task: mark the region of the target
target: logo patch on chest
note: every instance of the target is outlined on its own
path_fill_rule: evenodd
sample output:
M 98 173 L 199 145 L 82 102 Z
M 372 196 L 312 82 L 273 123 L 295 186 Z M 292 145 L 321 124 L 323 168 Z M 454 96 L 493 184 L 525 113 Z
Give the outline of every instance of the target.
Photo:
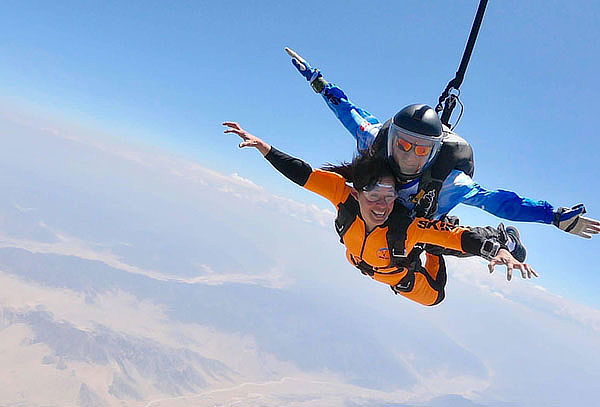
M 385 247 L 384 248 L 380 248 L 376 253 L 378 258 L 384 260 L 389 260 L 390 258 L 389 248 Z

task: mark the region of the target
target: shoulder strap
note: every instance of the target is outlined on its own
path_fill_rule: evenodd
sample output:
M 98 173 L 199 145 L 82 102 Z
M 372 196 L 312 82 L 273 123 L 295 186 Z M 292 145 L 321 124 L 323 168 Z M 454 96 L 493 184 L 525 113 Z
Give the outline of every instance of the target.
M 419 217 L 431 217 L 437 210 L 438 195 L 443 183 L 453 170 L 457 169 L 462 171 L 469 176 L 473 176 L 474 172 L 474 161 L 472 148 L 468 142 L 456 134 L 452 132 L 446 127 L 444 141 L 437 157 L 434 162 L 423 174 L 419 183 L 419 189 L 413 200 L 415 204 L 415 214 Z
M 444 134 L 443 143 L 439 158 L 435 161 L 443 161 L 447 162 L 446 166 L 441 166 L 438 173 L 433 174 L 435 178 L 441 179 L 442 176 L 446 178 L 453 169 L 458 169 L 473 178 L 474 172 L 474 155 L 472 147 L 466 140 L 455 133 L 445 126 L 444 127 Z
M 387 142 L 388 130 L 390 126 L 391 120 L 390 118 L 381 126 L 373 143 L 371 147 L 377 156 L 383 158 L 387 158 Z
M 415 206 L 413 210 L 416 217 L 420 217 L 431 218 L 436 213 L 438 206 L 439 190 L 440 192 L 444 179 L 437 179 L 432 176 L 432 169 L 430 168 L 423 173 L 419 182 L 418 193 L 411 199 Z
M 388 246 L 390 254 L 391 265 L 400 268 L 407 268 L 407 273 L 397 285 L 391 287 L 396 294 L 403 292 L 409 292 L 413 290 L 415 279 L 415 271 L 419 270 L 421 266 L 420 254 L 424 251 L 422 246 L 415 246 L 407 255 L 405 244 L 407 230 L 412 221 L 407 209 L 398 204 L 390 216 L 387 237 Z
M 347 200 L 339 205 L 338 208 L 337 216 L 335 220 L 335 225 L 336 231 L 340 238 L 340 242 L 344 243 L 343 242 L 343 237 L 352 224 L 355 220 L 359 212 L 359 205 L 357 201 L 350 196 L 349 196 Z
M 397 203 L 394 208 L 387 221 L 388 225 L 388 230 L 386 236 L 391 264 L 406 267 L 408 257 L 405 246 L 407 230 L 412 221 L 408 211 L 404 206 Z
M 390 266 L 400 269 L 407 268 L 408 272 L 406 276 L 400 281 L 399 286 L 408 291 L 412 290 L 414 279 L 414 273 L 420 265 L 420 255 L 423 249 L 420 247 L 416 247 L 407 255 L 405 246 L 407 230 L 413 219 L 409 216 L 409 212 L 403 205 L 396 205 L 386 222 L 388 226 L 386 237 L 390 258 Z M 372 266 L 363 261 L 355 265 L 364 275 L 373 276 L 376 271 Z

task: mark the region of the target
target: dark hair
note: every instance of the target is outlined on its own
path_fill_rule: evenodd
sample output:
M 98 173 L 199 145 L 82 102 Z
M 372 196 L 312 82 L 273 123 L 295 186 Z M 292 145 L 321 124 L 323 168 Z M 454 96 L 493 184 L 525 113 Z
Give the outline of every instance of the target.
M 327 164 L 321 168 L 324 170 L 334 172 L 342 176 L 358 190 L 363 190 L 366 186 L 373 185 L 382 177 L 390 176 L 395 180 L 393 171 L 391 168 L 387 159 L 375 155 L 371 152 L 361 155 L 354 158 L 351 163 L 343 162 L 337 165 Z

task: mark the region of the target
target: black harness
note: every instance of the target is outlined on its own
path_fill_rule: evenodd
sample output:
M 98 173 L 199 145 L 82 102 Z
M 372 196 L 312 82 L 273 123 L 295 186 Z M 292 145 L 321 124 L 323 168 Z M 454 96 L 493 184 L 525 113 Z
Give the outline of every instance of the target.
M 408 209 L 401 205 L 395 205 L 392 212 L 384 225 L 388 227 L 386 237 L 390 258 L 390 267 L 396 267 L 395 271 L 383 273 L 367 263 L 363 260 L 353 262 L 356 268 L 364 275 L 372 277 L 376 274 L 384 274 L 388 275 L 402 273 L 406 269 L 406 275 L 395 285 L 390 287 L 395 294 L 408 293 L 414 289 L 416 273 L 421 273 L 427 280 L 429 285 L 438 292 L 438 297 L 432 305 L 437 304 L 443 300 L 445 295 L 444 290 L 446 279 L 445 263 L 440 253 L 431 253 L 439 256 L 440 266 L 437 279 L 433 279 L 423 266 L 419 255 L 425 250 L 429 253 L 431 249 L 437 246 L 419 244 L 414 246 L 410 252 L 406 255 L 406 232 L 413 220 Z M 359 204 L 353 197 L 349 197 L 346 201 L 338 206 L 338 212 L 335 222 L 335 227 L 342 243 L 345 234 L 359 215 L 360 211 Z
M 472 177 L 474 173 L 474 161 L 472 148 L 468 142 L 445 127 L 444 132 L 445 134 L 443 143 L 434 162 L 425 171 L 420 178 L 417 194 L 411 199 L 415 205 L 413 212 L 413 216 L 430 218 L 436 213 L 438 206 L 439 192 L 445 180 L 453 170 L 457 169 Z M 387 121 L 379 130 L 372 147 L 377 155 L 382 157 L 387 158 L 387 149 L 388 131 L 391 121 Z
M 434 162 L 422 175 L 419 182 L 418 192 L 412 200 L 415 205 L 414 212 L 415 216 L 430 218 L 435 214 L 438 208 L 439 193 L 445 180 L 453 170 L 457 169 L 472 177 L 474 172 L 474 167 L 473 150 L 469 143 L 454 133 L 448 133 L 444 140 L 438 155 Z
M 415 273 L 422 273 L 427 279 L 429 284 L 438 290 L 439 294 L 436 304 L 443 300 L 446 276 L 444 261 L 440 255 L 447 252 L 438 246 L 417 244 L 407 255 L 405 246 L 407 230 L 415 216 L 431 219 L 437 210 L 438 206 L 439 193 L 444 181 L 455 168 L 470 176 L 474 173 L 473 151 L 468 142 L 445 127 L 446 136 L 437 157 L 433 163 L 423 174 L 420 179 L 417 193 L 413 198 L 416 207 L 411 211 L 402 205 L 395 205 L 393 210 L 386 222 L 388 229 L 386 237 L 390 258 L 390 267 L 396 267 L 396 272 L 381 273 L 363 260 L 352 263 L 358 268 L 362 274 L 372 277 L 376 274 L 389 274 L 402 273 L 406 267 L 408 272 L 395 286 L 391 286 L 393 293 L 411 292 L 414 287 L 415 279 Z M 339 205 L 335 225 L 336 230 L 342 243 L 344 235 L 359 215 L 360 211 L 359 204 L 353 197 L 349 197 L 346 201 Z M 429 253 L 439 256 L 441 269 L 439 281 L 433 279 L 426 271 L 421 262 L 420 255 L 425 250 Z M 373 143 L 372 148 L 376 155 L 387 158 L 387 140 L 390 121 L 387 121 L 380 129 Z
M 400 290 L 411 291 L 414 285 L 414 272 L 422 268 L 420 257 L 423 247 L 414 248 L 410 253 L 406 254 L 405 242 L 406 242 L 406 232 L 409 226 L 413 222 L 409 212 L 403 205 L 395 205 L 393 210 L 384 225 L 388 227 L 386 237 L 390 258 L 390 265 L 387 267 L 396 267 L 396 271 L 383 273 L 367 263 L 362 259 L 354 264 L 363 274 L 372 277 L 377 273 L 389 275 L 403 272 L 406 267 L 408 271 L 407 275 L 399 282 L 397 286 Z M 338 212 L 335 222 L 335 227 L 342 243 L 345 234 L 359 215 L 360 211 L 359 205 L 357 200 L 350 196 L 347 200 L 338 206 Z

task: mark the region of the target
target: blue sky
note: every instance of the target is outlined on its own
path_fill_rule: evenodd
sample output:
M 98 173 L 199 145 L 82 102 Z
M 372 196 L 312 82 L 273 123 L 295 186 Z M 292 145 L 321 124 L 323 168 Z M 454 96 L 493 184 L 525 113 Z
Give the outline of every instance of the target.
M 354 142 L 291 66 L 283 49 L 287 45 L 302 53 L 332 81 L 341 85 L 354 101 L 384 120 L 406 104 L 421 102 L 433 104 L 457 68 L 477 5 L 477 1 L 411 1 L 392 2 L 318 1 L 126 2 L 54 2 L 4 1 L 0 7 L 0 34 L 3 38 L 0 62 L 0 99 L 21 108 L 102 129 L 124 140 L 153 145 L 179 153 L 226 174 L 236 172 L 278 193 L 327 208 L 327 204 L 284 180 L 253 152 L 236 150 L 236 141 L 221 134 L 221 121 L 235 120 L 278 147 L 317 165 L 350 158 Z M 488 188 L 501 187 L 560 206 L 586 202 L 590 216 L 600 218 L 597 153 L 599 146 L 595 109 L 600 67 L 598 47 L 600 6 L 591 0 L 578 2 L 491 0 L 462 91 L 466 111 L 457 131 L 475 146 L 476 180 Z M 595 288 L 600 282 L 595 259 L 600 240 L 584 241 L 550 226 L 519 224 L 529 249 L 529 261 L 542 273 L 540 284 L 557 293 L 600 307 Z M 480 210 L 457 209 L 465 224 L 487 224 L 499 221 Z

